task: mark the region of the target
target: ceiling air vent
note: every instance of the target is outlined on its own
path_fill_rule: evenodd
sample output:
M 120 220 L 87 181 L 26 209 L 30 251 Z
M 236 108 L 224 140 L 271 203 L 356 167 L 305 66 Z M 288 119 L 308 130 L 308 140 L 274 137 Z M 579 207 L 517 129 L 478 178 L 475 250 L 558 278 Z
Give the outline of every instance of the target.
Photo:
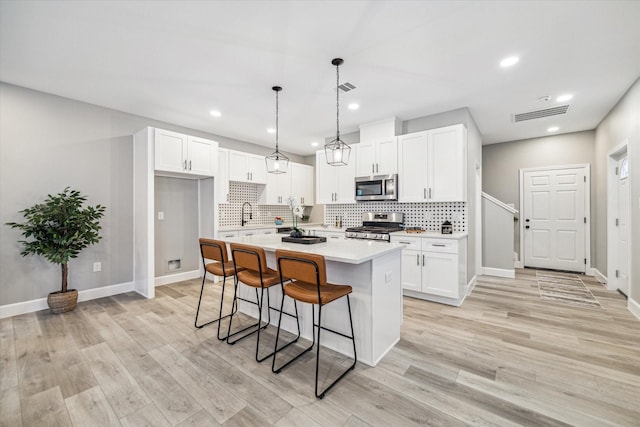
M 564 114 L 568 111 L 569 105 L 563 105 L 550 108 L 539 110 L 523 113 L 513 114 L 513 122 L 515 123 L 523 121 L 542 118 L 552 116 Z
M 344 93 L 348 92 L 352 90 L 356 89 L 356 86 L 353 84 L 349 82 L 346 82 L 338 86 L 340 90 Z

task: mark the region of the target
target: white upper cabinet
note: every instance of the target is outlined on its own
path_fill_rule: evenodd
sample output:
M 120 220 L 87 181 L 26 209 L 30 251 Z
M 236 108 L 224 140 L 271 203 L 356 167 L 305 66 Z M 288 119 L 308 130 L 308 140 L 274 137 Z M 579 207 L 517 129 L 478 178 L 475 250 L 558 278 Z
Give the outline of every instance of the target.
M 277 174 L 267 173 L 266 181 L 266 185 L 264 193 L 266 196 L 264 199 L 263 203 L 272 205 L 275 204 L 287 204 L 287 198 L 292 194 L 291 173 L 292 165 L 290 161 L 287 173 Z
M 301 205 L 308 206 L 312 206 L 314 203 L 314 185 L 313 187 L 314 179 L 314 169 L 312 166 L 296 163 L 291 163 L 289 164 L 291 176 L 291 194 Z
M 356 167 L 355 176 L 384 175 L 397 173 L 397 140 L 396 135 L 401 131 L 401 122 L 396 118 L 392 118 L 360 126 L 360 142 L 356 147 Z
M 217 142 L 160 129 L 154 129 L 155 169 L 157 174 L 172 176 L 180 176 L 191 175 L 194 177 L 211 177 L 215 175 L 217 168 L 217 156 L 218 144 Z
M 324 150 L 316 151 L 316 204 L 323 204 L 348 203 L 355 203 L 355 162 L 351 160 L 347 166 L 332 166 L 327 164 Z
M 217 203 L 230 203 L 229 178 L 229 149 L 218 149 L 218 173 L 216 177 L 216 195 Z
M 439 202 L 466 201 L 466 129 L 464 125 L 460 124 L 452 126 L 398 136 L 399 202 Z
M 264 156 L 255 155 L 253 154 L 229 150 L 229 180 L 234 181 L 261 184 L 266 184 L 267 178 L 266 165 Z

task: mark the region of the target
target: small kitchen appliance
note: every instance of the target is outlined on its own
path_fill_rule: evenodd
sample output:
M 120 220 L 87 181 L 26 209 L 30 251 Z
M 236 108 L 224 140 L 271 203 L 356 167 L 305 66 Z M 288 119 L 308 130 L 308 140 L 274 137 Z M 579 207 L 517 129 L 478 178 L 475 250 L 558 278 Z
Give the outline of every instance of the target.
M 399 212 L 386 213 L 382 212 L 364 212 L 362 216 L 363 225 L 359 227 L 348 227 L 345 232 L 345 237 L 350 238 L 376 240 L 390 242 L 390 233 L 403 230 L 404 220 L 404 214 Z
M 398 200 L 397 174 L 392 174 L 390 175 L 381 175 L 358 177 L 355 178 L 355 200 L 358 201 L 384 201 L 382 200 L 393 201 Z

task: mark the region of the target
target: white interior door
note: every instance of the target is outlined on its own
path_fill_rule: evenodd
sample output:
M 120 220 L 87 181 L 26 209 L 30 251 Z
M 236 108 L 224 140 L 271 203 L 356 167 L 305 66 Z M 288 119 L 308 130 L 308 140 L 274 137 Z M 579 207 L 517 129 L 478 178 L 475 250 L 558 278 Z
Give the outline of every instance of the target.
M 630 198 L 628 172 L 628 157 L 626 155 L 618 161 L 617 188 L 618 195 L 617 200 L 617 224 L 618 234 L 617 238 L 618 254 L 617 267 L 614 273 L 616 277 L 617 288 L 626 295 L 629 296 L 629 280 L 628 278 L 629 268 L 629 202 Z
M 586 174 L 585 167 L 576 168 L 527 171 L 523 174 L 524 205 L 523 209 L 524 227 L 524 266 L 580 272 L 584 273 L 586 265 L 585 243 L 586 229 L 585 200 Z

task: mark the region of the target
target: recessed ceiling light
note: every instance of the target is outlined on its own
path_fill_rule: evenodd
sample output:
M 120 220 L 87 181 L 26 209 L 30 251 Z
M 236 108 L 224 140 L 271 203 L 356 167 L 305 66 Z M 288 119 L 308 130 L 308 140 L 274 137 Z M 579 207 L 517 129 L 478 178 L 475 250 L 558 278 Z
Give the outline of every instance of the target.
M 354 103 L 350 103 L 348 106 L 349 109 L 352 110 L 358 110 L 360 106 L 358 105 L 360 104 Z
M 552 126 L 547 129 L 547 132 L 555 132 L 559 130 L 559 127 L 557 126 Z
M 211 116 L 216 117 L 221 117 L 221 112 L 217 110 L 211 110 L 210 113 Z
M 314 147 L 318 146 L 319 145 L 318 142 L 314 141 L 310 143 L 312 144 L 311 145 Z
M 572 99 L 573 95 L 569 94 L 565 94 L 560 96 L 559 96 L 556 98 L 557 102 L 564 102 L 568 101 Z
M 273 134 L 276 132 L 275 128 L 268 128 L 267 131 L 268 133 Z
M 520 59 L 516 56 L 513 56 L 505 58 L 499 64 L 503 67 L 509 67 L 515 65 L 519 60 Z

